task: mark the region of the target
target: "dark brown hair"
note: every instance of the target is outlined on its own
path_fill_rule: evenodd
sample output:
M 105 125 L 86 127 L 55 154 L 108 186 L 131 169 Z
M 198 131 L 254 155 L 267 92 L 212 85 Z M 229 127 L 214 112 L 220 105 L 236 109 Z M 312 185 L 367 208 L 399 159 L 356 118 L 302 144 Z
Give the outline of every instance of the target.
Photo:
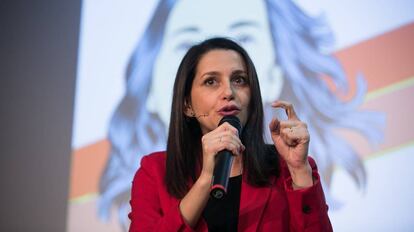
M 166 174 L 165 179 L 168 192 L 177 198 L 182 198 L 188 192 L 188 185 L 191 181 L 195 181 L 197 177 L 197 172 L 201 167 L 201 141 L 202 133 L 198 121 L 194 118 L 189 118 L 184 114 L 185 106 L 185 101 L 189 100 L 192 85 L 195 75 L 197 66 L 201 58 L 208 52 L 212 50 L 231 50 L 237 52 L 242 58 L 246 67 L 249 80 L 248 80 L 251 91 L 251 97 L 249 107 L 249 116 L 241 135 L 241 141 L 245 145 L 246 149 L 243 155 L 243 167 L 247 176 L 248 183 L 257 186 L 265 186 L 269 184 L 269 178 L 271 174 L 278 175 L 279 171 L 278 166 L 278 157 L 273 145 L 271 146 L 265 144 L 263 137 L 264 136 L 263 129 L 264 124 L 263 115 L 263 108 L 260 89 L 256 71 L 253 63 L 245 50 L 236 43 L 231 40 L 224 38 L 213 38 L 204 41 L 190 48 L 180 63 L 176 76 L 174 86 L 169 130 L 167 144 Z

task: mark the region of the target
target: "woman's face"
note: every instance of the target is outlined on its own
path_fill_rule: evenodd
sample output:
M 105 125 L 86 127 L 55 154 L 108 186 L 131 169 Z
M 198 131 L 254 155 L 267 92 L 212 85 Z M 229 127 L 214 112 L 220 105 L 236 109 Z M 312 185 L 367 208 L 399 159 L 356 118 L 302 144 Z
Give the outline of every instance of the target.
M 224 1 L 216 0 L 179 0 L 170 13 L 167 23 L 163 41 L 157 59 L 154 64 L 153 77 L 149 95 L 146 106 L 149 112 L 157 114 L 161 119 L 165 125 L 169 125 L 174 80 L 176 72 L 180 62 L 184 55 L 191 46 L 207 38 L 216 36 L 229 37 L 240 43 L 247 51 L 255 64 L 259 80 L 263 101 L 264 103 L 273 101 L 279 97 L 282 85 L 282 78 L 280 70 L 276 65 L 276 59 L 265 6 L 264 1 L 248 1 L 228 0 Z
M 249 83 L 249 79 L 244 61 L 238 53 L 232 50 L 217 49 L 208 52 L 202 56 L 196 68 L 195 76 L 192 84 L 189 102 L 186 102 L 186 107 L 185 114 L 191 117 L 195 116 L 199 123 L 203 134 L 207 133 L 215 129 L 222 118 L 228 115 L 236 115 L 240 120 L 242 125 L 245 125 L 249 112 L 248 112 L 251 95 Z

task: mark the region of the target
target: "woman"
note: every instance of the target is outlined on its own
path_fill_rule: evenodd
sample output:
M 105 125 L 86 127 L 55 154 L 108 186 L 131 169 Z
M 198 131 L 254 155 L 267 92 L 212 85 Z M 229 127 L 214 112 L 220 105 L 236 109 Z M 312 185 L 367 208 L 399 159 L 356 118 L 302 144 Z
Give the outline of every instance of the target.
M 273 102 L 272 107 L 285 109 L 288 119 L 283 122 L 274 117 L 269 126 L 270 132 L 274 145 L 266 145 L 264 141 L 264 117 L 260 89 L 255 67 L 244 49 L 230 40 L 222 38 L 212 38 L 192 47 L 185 55 L 178 69 L 174 85 L 171 117 L 166 152 L 157 152 L 143 158 L 139 169 L 134 178 L 131 197 L 132 211 L 129 215 L 131 222 L 130 231 L 238 231 L 332 231 L 320 181 L 314 161 L 308 156 L 309 136 L 306 124 L 299 120 L 291 104 L 281 101 Z M 209 199 L 216 154 L 225 149 L 231 151 L 235 157 L 231 168 L 228 194 L 223 202 Z M 227 115 L 236 115 L 244 128 L 239 136 L 237 129 L 226 123 L 217 126 L 220 120 Z
M 350 101 L 342 101 L 328 87 L 325 77 L 340 89 L 346 90 L 347 83 L 344 71 L 334 57 L 325 53 L 333 41 L 328 25 L 322 18 L 309 17 L 290 0 L 242 1 L 226 1 L 160 0 L 151 20 L 131 58 L 126 77 L 126 92 L 115 111 L 109 126 L 109 140 L 111 144 L 110 157 L 101 178 L 99 212 L 101 218 L 107 219 L 113 205 L 118 208 L 120 223 L 127 226 L 126 214 L 129 210 L 128 202 L 130 189 L 130 183 L 143 154 L 147 154 L 156 149 L 165 150 L 170 108 L 172 83 L 171 73 L 175 72 L 179 61 L 193 41 L 186 37 L 173 54 L 164 59 L 162 55 L 168 53 L 168 49 L 176 40 L 175 31 L 169 32 L 175 22 L 193 22 L 197 19 L 209 19 L 201 22 L 217 20 L 220 22 L 212 25 L 197 24 L 195 28 L 210 35 L 230 36 L 241 43 L 256 62 L 261 85 L 266 123 L 277 114 L 270 106 L 273 101 L 279 98 L 287 99 L 294 104 L 298 116 L 305 122 L 313 122 L 307 126 L 313 137 L 309 149 L 318 163 L 328 202 L 334 207 L 329 192 L 333 170 L 337 167 L 344 169 L 361 189 L 365 186 L 366 176 L 363 164 L 355 151 L 342 136 L 335 133 L 337 129 L 345 128 L 360 133 L 374 144 L 381 140 L 381 128 L 384 123 L 382 115 L 375 112 L 362 111 L 358 109 L 364 97 L 366 89 L 363 78 L 358 78 L 356 96 Z M 240 21 L 228 23 L 239 27 L 230 26 L 228 30 L 218 31 L 230 16 L 239 17 Z M 235 31 L 234 28 L 241 29 L 240 25 L 262 25 L 260 33 L 249 28 L 244 31 Z M 267 35 L 261 37 L 260 43 L 263 47 L 251 46 L 251 41 L 258 41 L 257 35 Z M 202 13 L 212 14 L 216 17 L 201 17 Z M 265 50 L 266 55 L 255 53 L 260 50 Z M 161 86 L 166 86 L 164 90 L 153 90 Z M 152 101 L 156 96 L 162 96 L 158 101 Z M 155 102 L 155 107 L 149 107 L 149 102 Z M 166 65 L 170 65 L 175 71 L 170 71 Z M 190 13 L 199 17 L 189 17 Z M 249 20 L 250 24 L 246 23 L 246 15 Z M 161 107 L 163 103 L 169 107 Z M 193 30 L 180 30 L 188 32 Z

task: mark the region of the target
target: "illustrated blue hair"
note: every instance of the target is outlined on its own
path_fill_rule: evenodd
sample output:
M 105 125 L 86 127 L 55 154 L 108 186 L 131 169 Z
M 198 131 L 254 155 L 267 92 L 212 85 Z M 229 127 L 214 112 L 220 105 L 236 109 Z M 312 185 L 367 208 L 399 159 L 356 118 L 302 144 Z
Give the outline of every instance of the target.
M 290 0 L 266 0 L 268 18 L 277 59 L 277 65 L 281 67 L 285 81 L 280 98 L 292 102 L 300 119 L 308 124 L 308 128 L 311 135 L 310 154 L 316 159 L 325 189 L 325 194 L 331 207 L 336 206 L 328 191 L 333 171 L 336 166 L 344 169 L 354 180 L 358 187 L 364 188 L 366 183 L 366 175 L 363 163 L 353 148 L 342 138 L 334 132 L 335 128 L 345 128 L 358 131 L 374 145 L 382 141 L 382 128 L 386 122 L 382 113 L 357 110 L 363 101 L 366 90 L 366 84 L 362 75 L 357 76 L 357 92 L 351 101 L 341 101 L 330 88 L 322 76 L 329 77 L 338 90 L 344 92 L 348 91 L 347 80 L 342 67 L 334 57 L 326 52 L 334 42 L 333 36 L 323 17 L 314 18 L 307 15 Z M 124 227 L 128 224 L 126 215 L 129 211 L 129 205 L 131 182 L 143 155 L 148 154 L 156 150 L 164 150 L 166 142 L 166 127 L 156 115 L 150 115 L 145 106 L 151 84 L 153 66 L 159 52 L 168 16 L 176 1 L 172 0 L 161 0 L 158 5 L 146 30 L 143 35 L 130 60 L 126 75 L 126 93 L 117 107 L 110 122 L 108 137 L 111 145 L 110 156 L 100 180 L 99 216 L 104 220 L 110 218 L 110 210 L 113 205 L 117 206 L 119 220 Z M 266 123 L 275 115 L 274 110 L 265 106 Z
M 293 104 L 301 120 L 307 123 L 311 138 L 309 153 L 316 159 L 325 189 L 325 194 L 331 207 L 337 206 L 329 193 L 329 188 L 333 171 L 336 166 L 345 169 L 351 176 L 359 188 L 363 189 L 366 184 L 366 174 L 363 163 L 357 153 L 345 140 L 335 133 L 334 129 L 343 128 L 354 130 L 362 134 L 372 144 L 377 145 L 383 138 L 382 129 L 385 124 L 385 117 L 382 113 L 357 110 L 363 102 L 366 91 L 366 83 L 362 75 L 358 75 L 356 81 L 356 93 L 350 101 L 341 101 L 334 92 L 328 88 L 328 83 L 323 77 L 329 77 L 338 91 L 344 93 L 348 91 L 348 82 L 342 67 L 334 57 L 326 52 L 330 49 L 334 41 L 333 35 L 323 17 L 313 18 L 307 15 L 293 3 L 287 0 L 277 1 L 266 1 L 270 24 L 278 62 L 284 74 L 285 84 L 280 97 L 287 100 Z M 266 116 L 273 116 L 270 107 L 266 107 Z
M 165 127 L 157 117 L 151 114 L 146 110 L 145 105 L 151 83 L 153 65 L 162 43 L 165 24 L 172 6 L 175 1 L 161 1 L 156 9 L 151 21 L 133 54 L 129 62 L 126 75 L 126 93 L 117 107 L 110 121 L 108 137 L 111 146 L 109 159 L 100 180 L 100 192 L 98 212 L 100 218 L 104 220 L 109 220 L 111 206 L 115 204 L 118 208 L 118 214 L 119 220 L 123 226 L 127 225 L 127 214 L 130 208 L 128 203 L 130 196 L 131 182 L 136 171 L 139 166 L 139 162 L 143 154 L 148 154 L 155 150 L 165 149 L 166 138 Z

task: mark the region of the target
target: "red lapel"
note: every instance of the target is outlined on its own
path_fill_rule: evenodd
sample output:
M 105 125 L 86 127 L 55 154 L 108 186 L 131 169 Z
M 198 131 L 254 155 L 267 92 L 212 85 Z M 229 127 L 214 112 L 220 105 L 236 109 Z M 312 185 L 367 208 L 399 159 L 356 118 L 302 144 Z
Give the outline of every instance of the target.
M 263 214 L 268 202 L 272 189 L 271 187 L 256 187 L 251 185 L 246 182 L 245 177 L 243 177 L 242 185 L 241 190 L 241 195 L 238 224 L 238 231 L 257 231 L 258 226 L 262 219 Z

